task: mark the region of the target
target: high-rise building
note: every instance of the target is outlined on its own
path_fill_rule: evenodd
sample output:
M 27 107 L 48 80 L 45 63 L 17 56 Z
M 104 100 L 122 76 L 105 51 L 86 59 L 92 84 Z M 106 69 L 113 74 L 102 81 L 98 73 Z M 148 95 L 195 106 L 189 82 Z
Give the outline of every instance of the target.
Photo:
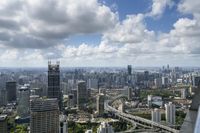
M 8 82 L 6 82 L 6 85 L 7 97 L 8 102 L 11 102 L 16 101 L 16 82 L 12 81 Z
M 18 99 L 17 97 L 18 101 L 17 99 L 18 104 L 17 109 L 18 115 L 21 117 L 27 117 L 29 116 L 29 112 L 30 98 L 30 89 L 28 85 L 26 85 L 22 86 L 20 89 L 19 87 L 18 94 Z
M 7 115 L 0 115 L 0 133 L 8 133 L 7 120 Z
M 161 120 L 161 115 L 160 111 L 156 108 L 154 110 L 153 109 L 151 113 L 152 119 L 152 121 L 157 122 L 159 123 Z
M 59 133 L 59 111 L 58 102 L 56 98 L 47 99 L 37 98 L 35 99 L 33 99 L 30 103 L 30 129 L 31 133 Z
M 89 79 L 88 82 L 88 88 L 91 89 L 98 89 L 98 79 Z
M 112 126 L 105 122 L 102 122 L 98 129 L 97 128 L 97 133 L 114 133 L 114 131 L 112 127 Z
M 175 123 L 176 118 L 176 114 L 174 113 L 176 113 L 176 109 L 174 104 L 172 104 L 172 102 L 167 103 L 169 104 L 165 104 L 165 111 L 166 121 L 169 125 L 170 124 L 174 125 Z
M 128 75 L 131 75 L 132 73 L 132 66 L 130 65 L 127 66 Z
M 192 80 L 193 82 L 193 87 L 200 87 L 200 76 L 193 76 Z
M 169 81 L 168 77 L 162 77 L 162 83 L 163 87 L 167 87 L 169 85 Z
M 59 62 L 58 62 L 55 64 L 51 64 L 50 60 L 48 63 L 48 98 L 57 98 L 58 100 L 60 110 L 62 110 L 62 93 L 60 87 L 60 73 Z
M 97 111 L 98 115 L 103 115 L 104 111 L 104 93 L 103 95 L 102 93 L 98 95 L 97 98 L 97 103 L 96 108 L 97 106 Z
M 132 88 L 130 87 L 127 88 L 128 92 L 128 100 L 132 100 Z
M 87 94 L 89 93 L 87 93 L 86 82 L 84 81 L 80 81 L 78 82 L 77 91 L 77 103 L 78 109 L 80 109 L 81 110 L 86 108 L 87 98 L 88 98 Z
M 156 88 L 161 88 L 162 86 L 162 78 L 156 78 L 155 80 L 154 78 L 154 83 Z
M 60 123 L 59 128 L 59 133 L 68 133 L 68 129 L 67 120 L 65 115 L 60 115 L 59 118 Z
M 6 106 L 7 104 L 7 91 L 4 89 L 0 89 L 0 106 Z

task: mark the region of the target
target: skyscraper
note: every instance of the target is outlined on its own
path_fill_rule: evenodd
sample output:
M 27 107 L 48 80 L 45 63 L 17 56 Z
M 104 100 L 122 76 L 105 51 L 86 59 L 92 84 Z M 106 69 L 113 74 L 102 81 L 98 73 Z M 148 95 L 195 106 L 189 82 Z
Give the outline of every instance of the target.
M 50 60 L 48 63 L 48 98 L 57 98 L 58 100 L 60 110 L 62 110 L 62 93 L 60 87 L 60 73 L 59 62 L 58 62 L 55 64 L 51 64 Z
M 59 133 L 59 111 L 58 102 L 56 98 L 49 99 L 35 98 L 30 103 L 30 129 L 31 133 Z
M 175 124 L 175 120 L 176 114 L 175 115 L 176 109 L 174 104 L 172 104 L 172 102 L 167 103 L 169 104 L 165 104 L 165 110 L 166 122 L 173 125 Z
M 65 115 L 60 115 L 59 118 L 60 123 L 59 126 L 59 133 L 68 133 L 68 129 L 67 120 Z
M 132 73 L 132 66 L 130 65 L 127 66 L 128 75 L 131 75 Z
M 29 116 L 29 112 L 30 96 L 30 89 L 28 85 L 25 85 L 21 87 L 18 92 L 18 98 L 17 103 L 18 101 L 17 111 L 19 116 L 22 117 L 27 117 Z
M 128 94 L 128 100 L 132 100 L 132 88 L 130 87 L 127 88 Z
M 78 109 L 82 110 L 83 109 L 86 107 L 87 97 L 88 92 L 87 94 L 86 82 L 84 81 L 80 81 L 78 82 L 77 91 L 77 103 Z
M 7 97 L 8 102 L 11 102 L 16 101 L 16 82 L 12 81 L 8 82 L 6 82 L 6 85 Z
M 159 123 L 161 120 L 161 115 L 160 111 L 156 108 L 157 109 L 152 110 L 151 114 L 152 118 L 152 121 L 157 122 Z
M 97 106 L 97 111 L 98 115 L 103 115 L 104 111 L 104 93 L 103 95 L 102 93 L 98 95 L 97 98 L 97 103 L 96 108 Z

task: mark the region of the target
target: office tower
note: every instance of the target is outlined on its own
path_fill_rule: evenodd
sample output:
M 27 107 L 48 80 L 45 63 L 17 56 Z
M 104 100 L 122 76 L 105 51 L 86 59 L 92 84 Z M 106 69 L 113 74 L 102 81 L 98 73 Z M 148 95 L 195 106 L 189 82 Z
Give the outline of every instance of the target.
M 167 103 L 169 104 L 165 104 L 165 110 L 166 122 L 173 125 L 175 124 L 175 120 L 176 114 L 175 115 L 176 109 L 174 104 L 172 104 L 172 102 Z
M 98 89 L 98 79 L 89 79 L 88 82 L 88 88 L 91 89 Z
M 149 71 L 144 71 L 144 80 L 147 81 L 149 80 Z
M 157 109 L 152 110 L 151 114 L 152 118 L 152 121 L 157 122 L 159 123 L 161 120 L 161 115 L 160 111 L 156 108 Z
M 68 133 L 68 129 L 67 120 L 65 115 L 60 115 L 59 118 L 60 123 L 59 126 L 60 124 L 59 129 L 59 133 Z
M 166 77 L 162 77 L 162 83 L 163 87 L 167 87 L 169 83 L 169 79 Z
M 19 116 L 23 118 L 23 117 L 27 117 L 29 116 L 29 112 L 30 98 L 30 89 L 28 85 L 26 85 L 22 86 L 20 89 L 19 87 L 18 94 L 18 98 L 17 103 L 18 101 L 17 111 Z
M 77 93 L 77 103 L 78 109 L 80 109 L 81 110 L 86 108 L 87 98 L 88 98 L 87 94 L 89 93 L 87 93 L 86 82 L 84 81 L 80 81 L 78 82 Z
M 132 66 L 130 65 L 127 66 L 128 75 L 131 75 L 132 73 Z
M 155 80 L 154 78 L 154 83 L 156 88 L 161 88 L 162 86 L 162 78 L 156 78 Z
M 97 128 L 97 133 L 114 133 L 114 131 L 112 127 L 113 126 L 111 126 L 107 123 L 106 122 L 102 122 L 98 129 Z
M 47 99 L 37 98 L 31 101 L 30 102 L 30 132 L 33 133 L 59 133 L 59 111 L 58 100 L 55 98 Z
M 48 98 L 57 98 L 58 100 L 59 105 L 59 109 L 62 110 L 62 95 L 60 87 L 60 73 L 59 62 L 58 62 L 55 64 L 51 64 L 50 60 L 48 63 Z
M 193 87 L 200 87 L 200 76 L 193 76 L 192 81 L 193 81 L 193 85 L 192 83 Z
M 61 82 L 60 86 L 61 90 L 63 93 L 63 95 L 67 95 L 68 94 L 68 90 L 67 86 L 68 86 L 66 82 Z
M 6 85 L 7 97 L 8 102 L 11 102 L 16 101 L 16 82 L 12 81 L 10 82 L 6 82 Z
M 97 106 L 97 111 L 98 115 L 103 115 L 104 113 L 104 93 L 103 95 L 102 93 L 98 95 L 97 98 L 97 103 L 96 108 Z
M 8 129 L 7 124 L 7 119 L 8 121 L 7 115 L 0 115 L 0 133 L 8 133 L 7 127 Z
M 5 89 L 1 89 L 3 90 L 0 90 L 0 106 L 6 106 L 7 104 L 7 93 Z
M 128 92 L 128 100 L 132 100 L 132 88 L 130 87 L 127 88 Z

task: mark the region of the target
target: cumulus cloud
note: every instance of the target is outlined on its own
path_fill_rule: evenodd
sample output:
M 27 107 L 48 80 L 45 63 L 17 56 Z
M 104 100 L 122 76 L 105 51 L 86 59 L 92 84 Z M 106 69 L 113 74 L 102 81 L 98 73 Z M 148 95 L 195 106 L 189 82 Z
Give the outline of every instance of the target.
M 72 0 L 25 0 L 16 0 L 12 1 L 2 0 L 0 3 L 0 33 L 4 34 L 4 33 L 8 36 L 3 36 L 0 41 L 4 41 L 5 45 L 7 45 L 18 48 L 46 48 L 57 44 L 61 42 L 70 36 L 77 34 L 81 34 L 102 33 L 113 27 L 118 20 L 117 14 L 111 11 L 110 8 L 100 3 L 96 0 L 89 0 L 86 2 L 83 0 L 76 1 Z
M 29 0 L 25 1 L 21 0 L 15 0 L 12 2 L 5 0 L 0 1 L 0 45 L 1 49 L 0 60 L 0 64 L 5 64 L 5 60 L 18 62 L 27 65 L 32 61 L 32 64 L 38 62 L 45 65 L 45 62 L 49 59 L 58 59 L 64 64 L 71 66 L 85 66 L 85 64 L 92 66 L 107 65 L 121 66 L 128 63 L 140 64 L 143 65 L 147 64 L 152 65 L 166 63 L 167 60 L 174 64 L 179 63 L 184 64 L 184 60 L 192 64 L 199 64 L 193 60 L 195 59 L 199 59 L 199 56 L 194 56 L 200 54 L 199 35 L 200 37 L 200 12 L 196 5 L 200 3 L 195 0 L 194 4 L 186 0 L 182 0 L 178 6 L 178 10 L 183 13 L 192 14 L 195 18 L 180 18 L 173 24 L 173 28 L 167 33 L 157 32 L 149 30 L 144 19 L 147 17 L 155 17 L 160 18 L 167 7 L 172 7 L 174 3 L 172 0 L 153 0 L 151 13 L 141 14 L 133 14 L 127 15 L 125 19 L 121 21 L 118 20 L 118 14 L 111 11 L 111 9 L 96 0 L 90 0 L 86 2 L 83 0 L 78 1 L 70 0 L 47 0 L 49 1 Z M 76 34 L 90 34 L 93 33 L 102 33 L 101 42 L 97 45 L 83 43 L 77 46 L 73 45 L 68 45 L 65 39 Z M 17 3 L 21 1 L 21 5 Z M 8 10 L 9 8 L 14 10 Z
M 171 0 L 153 0 L 152 3 L 151 12 L 150 12 L 145 15 L 155 17 L 161 17 L 167 7 L 171 7 L 170 8 L 174 5 L 174 2 Z

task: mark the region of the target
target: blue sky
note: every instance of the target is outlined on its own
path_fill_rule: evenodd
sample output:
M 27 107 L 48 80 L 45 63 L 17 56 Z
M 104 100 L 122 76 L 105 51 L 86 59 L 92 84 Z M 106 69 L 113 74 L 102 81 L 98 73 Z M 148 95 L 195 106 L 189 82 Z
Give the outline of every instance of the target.
M 0 66 L 5 67 L 28 67 L 32 66 L 39 67 L 47 66 L 48 60 L 60 61 L 62 65 L 71 67 L 76 66 L 125 66 L 128 64 L 135 66 L 160 66 L 168 64 L 172 66 L 199 66 L 200 52 L 200 7 L 200 0 L 86 0 L 59 0 L 15 0 L 11 1 L 5 0 L 0 0 Z

